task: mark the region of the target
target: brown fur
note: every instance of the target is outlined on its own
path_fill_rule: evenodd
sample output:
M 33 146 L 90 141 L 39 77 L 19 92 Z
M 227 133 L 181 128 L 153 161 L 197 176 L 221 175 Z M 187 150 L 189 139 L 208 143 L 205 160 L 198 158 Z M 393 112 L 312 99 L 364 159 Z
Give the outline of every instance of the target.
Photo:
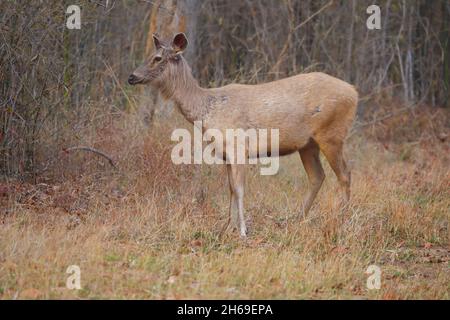
M 319 157 L 319 149 L 323 153 L 336 175 L 340 184 L 345 191 L 346 199 L 350 198 L 350 173 L 343 158 L 342 152 L 344 141 L 355 115 L 358 98 L 357 92 L 353 86 L 341 80 L 320 72 L 302 74 L 264 84 L 254 85 L 231 84 L 223 87 L 208 89 L 201 88 L 193 77 L 190 68 L 180 54 L 188 44 L 184 34 L 177 34 L 170 46 L 155 38 L 156 51 L 148 63 L 136 70 L 130 78 L 130 83 L 150 83 L 158 88 L 165 97 L 173 100 L 188 121 L 203 121 L 203 129 L 240 129 L 279 129 L 279 154 L 283 155 L 299 152 L 310 182 L 310 188 L 303 205 L 303 214 L 307 214 L 323 182 L 324 174 Z M 246 235 L 243 207 L 244 165 L 227 164 L 231 191 L 230 216 L 236 208 L 239 214 L 241 236 Z M 161 57 L 159 62 L 154 61 L 155 56 Z

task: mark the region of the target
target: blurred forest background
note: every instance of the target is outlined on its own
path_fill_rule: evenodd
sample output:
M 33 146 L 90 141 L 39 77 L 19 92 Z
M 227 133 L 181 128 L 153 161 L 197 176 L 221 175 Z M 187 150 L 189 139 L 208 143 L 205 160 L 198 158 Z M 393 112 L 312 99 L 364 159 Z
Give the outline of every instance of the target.
M 360 93 L 359 119 L 379 119 L 406 108 L 448 108 L 450 76 L 450 2 L 446 0 L 376 0 L 381 9 L 381 30 L 370 30 L 366 27 L 367 9 L 374 1 L 339 0 L 299 1 L 289 0 L 233 1 L 211 0 L 136 0 L 22 1 L 2 0 L 0 5 L 0 170 L 4 175 L 34 178 L 57 162 L 62 149 L 76 143 L 77 132 L 91 125 L 104 114 L 137 113 L 147 126 L 151 126 L 157 113 L 167 116 L 172 110 L 149 89 L 131 89 L 126 83 L 127 76 L 153 49 L 151 34 L 155 32 L 168 38 L 178 31 L 186 32 L 190 41 L 186 56 L 196 77 L 203 86 L 219 86 L 233 82 L 258 83 L 281 78 L 303 72 L 322 71 L 355 84 Z M 66 7 L 77 3 L 81 8 L 81 30 L 69 30 L 66 26 Z
M 0 0 L 0 299 L 108 298 L 205 299 L 449 299 L 450 117 L 449 87 L 450 81 L 450 0 L 243 0 L 239 1 L 209 0 Z M 186 33 L 190 43 L 184 54 L 202 87 L 239 83 L 260 83 L 304 72 L 321 71 L 355 84 L 360 94 L 357 118 L 346 142 L 344 153 L 352 170 L 352 197 L 348 206 L 341 206 L 339 187 L 331 167 L 323 160 L 326 178 L 307 219 L 294 219 L 308 190 L 308 180 L 297 154 L 280 158 L 280 169 L 275 176 L 260 176 L 256 165 L 247 170 L 245 205 L 249 237 L 244 242 L 235 231 L 221 233 L 228 218 L 229 190 L 224 166 L 175 165 L 171 161 L 173 129 L 193 127 L 150 87 L 127 85 L 127 77 L 153 50 L 152 32 L 168 38 L 181 31 Z M 81 30 L 68 30 L 66 7 L 76 4 L 81 7 Z M 367 289 L 367 268 L 375 263 L 382 271 L 381 290 Z M 78 265 L 81 270 L 81 290 L 67 290 L 67 266 Z M 381 30 L 367 29 L 368 7 L 374 3 L 381 7 Z

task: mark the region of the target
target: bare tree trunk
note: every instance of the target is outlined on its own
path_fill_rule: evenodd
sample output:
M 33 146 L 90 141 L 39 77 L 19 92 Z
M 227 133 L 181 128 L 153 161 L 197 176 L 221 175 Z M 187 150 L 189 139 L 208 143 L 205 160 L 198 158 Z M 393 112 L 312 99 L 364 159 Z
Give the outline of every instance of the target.
M 352 54 L 353 48 L 354 28 L 354 21 L 356 6 L 355 0 L 352 0 L 351 3 L 351 21 L 349 29 L 348 42 L 347 50 L 346 67 L 346 80 L 351 82 L 352 76 Z

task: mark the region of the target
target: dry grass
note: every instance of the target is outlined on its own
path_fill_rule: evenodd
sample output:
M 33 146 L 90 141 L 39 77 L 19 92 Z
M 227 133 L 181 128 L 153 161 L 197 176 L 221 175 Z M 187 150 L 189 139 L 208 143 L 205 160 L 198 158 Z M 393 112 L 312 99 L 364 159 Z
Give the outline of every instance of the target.
M 4 299 L 19 298 L 159 298 L 165 299 L 198 298 L 298 298 L 450 299 L 449 245 L 450 177 L 448 138 L 439 134 L 448 130 L 448 115 L 441 110 L 439 115 L 431 114 L 401 116 L 352 136 L 347 147 L 347 157 L 352 159 L 353 175 L 353 197 L 349 208 L 340 209 L 336 179 L 326 164 L 327 178 L 308 219 L 304 221 L 283 219 L 298 210 L 307 186 L 305 174 L 297 155 L 282 158 L 279 174 L 271 177 L 259 176 L 256 166 L 248 171 L 246 205 L 250 229 L 250 237 L 243 242 L 235 231 L 219 237 L 219 232 L 227 218 L 228 190 L 224 167 L 201 167 L 201 179 L 196 166 L 174 166 L 170 160 L 170 133 L 174 128 L 188 125 L 178 119 L 161 122 L 149 130 L 131 115 L 105 117 L 102 123 L 79 132 L 87 142 L 108 152 L 118 159 L 119 170 L 115 171 L 93 154 L 62 155 L 54 169 L 33 185 L 9 180 L 1 184 L 0 243 L 0 297 Z M 382 286 L 380 290 L 367 290 L 365 271 L 370 264 L 377 264 L 382 270 Z M 66 267 L 80 265 L 82 290 L 66 290 Z M 407 125 L 414 134 L 401 133 L 410 140 L 393 139 Z

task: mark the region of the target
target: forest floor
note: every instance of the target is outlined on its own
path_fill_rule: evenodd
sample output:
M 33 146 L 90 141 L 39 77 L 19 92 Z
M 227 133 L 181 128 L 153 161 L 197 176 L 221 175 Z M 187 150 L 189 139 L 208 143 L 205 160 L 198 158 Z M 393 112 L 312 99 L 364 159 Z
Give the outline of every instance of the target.
M 326 161 L 322 159 L 327 178 L 306 220 L 284 219 L 299 210 L 308 185 L 305 173 L 297 154 L 282 158 L 279 173 L 273 176 L 260 176 L 257 165 L 247 171 L 245 203 L 247 219 L 250 231 L 247 239 L 241 239 L 236 231 L 220 232 L 227 219 L 229 199 L 225 168 L 218 166 L 173 165 L 170 159 L 171 148 L 170 133 L 176 127 L 189 125 L 175 120 L 157 124 L 150 129 L 137 129 L 133 122 L 111 119 L 90 133 L 89 143 L 109 152 L 117 161 L 117 169 L 112 169 L 106 161 L 90 153 L 62 154 L 50 172 L 37 178 L 33 184 L 13 179 L 3 180 L 0 186 L 0 299 L 97 298 L 200 299 L 205 298 L 234 299 L 450 299 L 450 257 L 449 234 L 450 194 L 450 152 L 448 130 L 448 113 L 441 110 L 420 115 L 408 113 L 356 132 L 349 138 L 345 153 L 352 169 L 352 198 L 348 207 L 342 209 L 336 179 Z M 81 290 L 66 288 L 67 268 L 72 265 L 80 266 Z M 373 264 L 381 269 L 381 288 L 369 290 L 367 270 Z

